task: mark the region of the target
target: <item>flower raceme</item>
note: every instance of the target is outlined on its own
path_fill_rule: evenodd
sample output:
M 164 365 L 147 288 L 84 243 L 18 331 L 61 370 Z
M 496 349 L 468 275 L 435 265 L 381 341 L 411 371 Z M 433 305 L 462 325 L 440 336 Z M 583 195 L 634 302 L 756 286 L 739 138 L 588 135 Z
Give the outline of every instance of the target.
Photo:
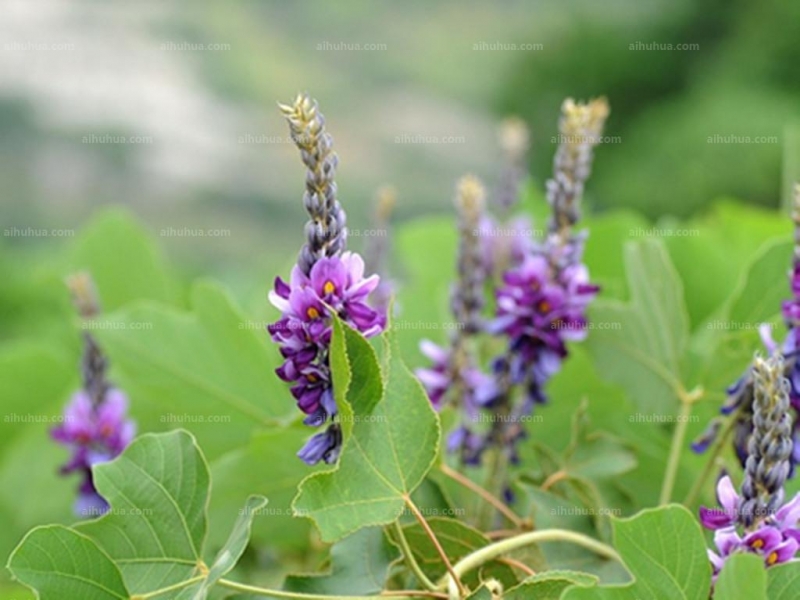
M 332 150 L 332 138 L 324 129 L 324 119 L 317 109 L 317 104 L 307 96 L 299 95 L 293 106 L 282 106 L 293 136 L 308 169 L 304 202 L 310 218 L 306 226 L 307 240 L 291 273 L 289 282 L 276 277 L 273 290 L 269 295 L 271 303 L 282 312 L 281 318 L 267 328 L 272 340 L 279 344 L 284 363 L 275 371 L 281 379 L 292 384 L 291 391 L 301 411 L 306 414 L 304 423 L 315 428 L 329 424 L 325 431 L 312 436 L 297 455 L 311 466 L 319 462 L 334 463 L 338 458 L 342 443 L 341 427 L 336 420 L 338 413 L 333 390 L 329 359 L 329 351 L 332 334 L 332 319 L 335 315 L 367 337 L 382 333 L 386 324 L 386 312 L 369 306 L 368 297 L 379 285 L 379 276 L 364 277 L 364 260 L 357 254 L 344 250 L 347 234 L 345 226 L 346 216 L 335 197 L 336 187 L 333 180 L 337 159 Z
M 114 459 L 131 443 L 135 434 L 135 424 L 127 419 L 128 401 L 124 393 L 110 384 L 106 378 L 107 360 L 92 336 L 85 333 L 82 363 L 83 388 L 76 392 L 65 409 L 63 423 L 51 430 L 51 438 L 71 450 L 72 456 L 60 469 L 63 476 L 77 471 L 82 477 L 74 509 L 77 514 L 83 516 L 97 516 L 108 510 L 108 503 L 98 493 L 93 483 L 92 466 Z M 74 302 L 82 317 L 91 318 L 99 314 L 99 301 L 89 274 L 80 273 L 68 279 Z

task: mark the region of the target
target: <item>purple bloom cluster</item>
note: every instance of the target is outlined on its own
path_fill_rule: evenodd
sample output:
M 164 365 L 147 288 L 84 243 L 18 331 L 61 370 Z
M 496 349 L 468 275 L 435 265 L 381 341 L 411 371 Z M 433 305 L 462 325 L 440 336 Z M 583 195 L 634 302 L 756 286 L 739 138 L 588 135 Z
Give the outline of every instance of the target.
M 505 335 L 509 340 L 509 351 L 503 363 L 497 363 L 498 368 L 507 370 L 512 383 L 526 388 L 525 413 L 529 412 L 535 404 L 547 400 L 542 387 L 559 369 L 568 352 L 566 342 L 584 340 L 587 333 L 586 308 L 600 289 L 590 282 L 586 266 L 579 262 L 572 262 L 561 269 L 555 268 L 548 254 L 540 251 L 527 256 L 522 263 L 503 274 L 503 285 L 497 292 L 497 316 L 489 328 L 493 333 Z
M 291 391 L 299 407 L 307 416 L 303 423 L 317 428 L 335 418 L 337 409 L 333 393 L 328 353 L 332 332 L 331 318 L 334 314 L 369 338 L 382 332 L 386 324 L 386 315 L 370 307 L 367 303 L 368 296 L 379 284 L 378 276 L 364 277 L 364 262 L 358 254 L 347 252 L 340 255 L 320 258 L 313 265 L 308 276 L 297 265 L 293 268 L 289 284 L 276 277 L 274 291 L 270 292 L 271 303 L 282 312 L 282 318 L 267 328 L 272 338 L 279 345 L 284 362 L 276 371 L 281 379 L 293 384 Z M 330 464 L 337 460 L 341 446 L 342 439 L 338 424 L 333 423 L 325 432 L 313 436 L 297 455 L 308 464 L 315 464 L 322 460 Z
M 756 522 L 756 526 L 741 534 L 738 528 L 743 507 L 742 499 L 735 490 L 729 476 L 726 475 L 719 480 L 717 487 L 717 498 L 721 509 L 700 508 L 700 519 L 703 526 L 715 532 L 714 540 L 718 553 L 708 550 L 709 557 L 713 567 L 715 580 L 729 556 L 739 552 L 748 552 L 762 556 L 767 567 L 792 560 L 800 549 L 800 530 L 798 523 L 800 519 L 800 494 L 775 512 Z
M 97 492 L 93 483 L 91 466 L 112 460 L 122 452 L 132 440 L 135 434 L 135 424 L 126 418 L 128 403 L 126 395 L 116 388 L 108 388 L 98 403 L 94 403 L 88 391 L 82 390 L 75 393 L 65 410 L 63 423 L 51 431 L 52 438 L 70 449 L 72 453 L 70 460 L 61 467 L 61 474 L 77 472 L 82 475 L 78 498 L 75 505 L 75 512 L 79 515 L 96 516 L 105 512 L 108 508 L 108 504 Z

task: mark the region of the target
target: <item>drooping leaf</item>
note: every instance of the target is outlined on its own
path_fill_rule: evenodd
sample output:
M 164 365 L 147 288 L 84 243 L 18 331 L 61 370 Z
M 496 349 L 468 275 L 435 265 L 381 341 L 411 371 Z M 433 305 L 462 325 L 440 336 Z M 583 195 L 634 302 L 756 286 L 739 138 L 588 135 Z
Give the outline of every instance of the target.
M 330 553 L 331 568 L 329 573 L 321 575 L 291 575 L 286 578 L 284 590 L 297 593 L 328 595 L 364 595 L 377 594 L 384 589 L 391 565 L 398 557 L 397 550 L 386 540 L 382 527 L 368 527 L 355 532 L 332 546 Z
M 338 466 L 332 470 L 313 474 L 303 481 L 293 505 L 295 512 L 313 519 L 324 541 L 333 542 L 365 526 L 391 523 L 399 517 L 405 505 L 405 500 L 418 486 L 430 468 L 437 454 L 440 433 L 438 420 L 419 381 L 409 372 L 399 355 L 396 338 L 391 336 L 391 350 L 382 397 L 369 413 L 354 411 L 352 434 L 345 440 Z M 366 350 L 367 341 L 358 335 L 353 342 L 361 347 L 363 360 L 371 363 L 368 372 L 376 372 L 377 357 Z M 352 372 L 351 389 L 358 390 L 369 383 L 361 380 L 361 370 Z
M 64 526 L 51 525 L 34 528 L 22 541 L 9 559 L 8 567 L 18 580 L 36 590 L 41 600 L 87 599 L 96 600 L 128 600 L 130 596 L 119 569 L 107 554 L 90 538 Z
M 645 510 L 633 517 L 625 519 L 613 519 L 614 545 L 635 580 L 627 585 L 598 586 L 588 589 L 571 588 L 565 594 L 563 600 L 662 600 L 666 598 L 688 600 L 708 600 L 711 581 L 711 568 L 707 556 L 705 541 L 697 519 L 685 508 L 676 504 L 661 508 Z

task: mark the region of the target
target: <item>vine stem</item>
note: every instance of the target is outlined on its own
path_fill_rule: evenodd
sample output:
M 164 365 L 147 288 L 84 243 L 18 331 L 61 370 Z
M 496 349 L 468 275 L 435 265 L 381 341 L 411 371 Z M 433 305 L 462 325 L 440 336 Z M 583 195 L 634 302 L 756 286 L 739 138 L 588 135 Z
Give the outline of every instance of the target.
M 517 528 L 522 530 L 529 529 L 528 525 L 506 504 L 487 490 L 452 468 L 448 465 L 443 463 L 440 466 L 440 471 L 445 475 L 475 493 L 485 501 L 493 506 Z
M 466 595 L 466 591 L 459 577 L 435 534 L 418 508 L 407 493 L 404 497 L 405 502 L 428 536 L 438 553 L 449 574 L 450 578 L 454 586 L 462 595 Z
M 701 474 L 695 482 L 684 500 L 683 504 L 690 507 L 695 501 L 713 468 L 716 460 L 727 443 L 732 432 L 739 415 L 742 411 L 743 406 L 740 406 L 734 413 L 730 415 L 724 427 L 720 433 L 717 439 Z
M 223 587 L 240 592 L 261 596 L 294 600 L 378 600 L 382 598 L 391 598 L 395 600 L 413 600 L 417 598 L 446 598 L 445 594 L 426 591 L 395 591 L 368 596 L 351 596 L 329 595 L 298 593 L 257 587 L 225 579 L 221 579 L 216 583 Z
M 681 409 L 678 417 L 678 421 L 673 434 L 668 462 L 663 481 L 659 502 L 661 506 L 669 503 L 671 498 L 684 444 L 689 421 L 691 414 L 693 405 L 703 394 L 703 390 L 699 388 L 688 393 L 681 390 L 679 394 L 679 398 L 681 402 Z
M 479 549 L 460 560 L 453 568 L 454 574 L 448 575 L 442 587 L 447 589 L 449 600 L 459 600 L 463 597 L 461 590 L 456 584 L 456 577 L 460 577 L 472 570 L 508 552 L 533 544 L 552 541 L 561 541 L 570 542 L 588 549 L 603 557 L 622 562 L 621 557 L 613 548 L 588 536 L 572 531 L 557 529 L 550 529 L 525 533 L 517 536 L 499 541 Z
M 405 535 L 399 521 L 395 521 L 394 525 L 403 554 L 408 565 L 419 581 L 429 590 L 433 591 L 437 589 L 435 584 L 428 578 L 414 557 L 413 552 Z

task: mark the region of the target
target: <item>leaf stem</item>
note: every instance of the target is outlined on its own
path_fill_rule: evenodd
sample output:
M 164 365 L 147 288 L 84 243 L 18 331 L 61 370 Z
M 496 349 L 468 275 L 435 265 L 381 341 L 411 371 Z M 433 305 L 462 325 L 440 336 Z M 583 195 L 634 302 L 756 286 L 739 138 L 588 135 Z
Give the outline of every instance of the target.
M 618 553 L 611 547 L 588 536 L 572 531 L 557 529 L 550 529 L 525 533 L 514 537 L 502 540 L 481 548 L 461 559 L 453 568 L 454 573 L 447 576 L 445 583 L 441 587 L 447 588 L 449 600 L 460 600 L 460 590 L 456 583 L 455 577 L 460 577 L 472 570 L 506 553 L 529 545 L 551 541 L 561 541 L 570 542 L 588 549 L 606 558 L 623 562 Z
M 665 505 L 669 503 L 671 498 L 683 448 L 685 441 L 686 433 L 694 402 L 698 400 L 703 394 L 703 390 L 699 388 L 690 392 L 680 391 L 679 398 L 681 402 L 681 408 L 676 426 L 673 434 L 670 451 L 659 500 L 659 505 Z
M 456 573 L 447 555 L 430 526 L 409 495 L 405 495 L 404 499 L 407 505 L 425 531 L 438 553 L 450 576 L 449 580 L 453 582 L 453 586 L 463 595 L 467 593 L 459 577 Z
M 398 520 L 394 524 L 398 539 L 406 561 L 411 570 L 423 586 L 432 591 L 437 589 L 436 585 L 430 580 L 421 568 L 413 554 L 412 550 L 400 524 Z
M 195 583 L 205 580 L 207 575 L 200 575 L 193 578 L 177 583 L 173 585 L 150 592 L 145 593 L 132 596 L 131 600 L 146 600 L 160 596 L 167 593 L 185 588 Z
M 694 503 L 721 452 L 728 442 L 730 436 L 742 410 L 743 406 L 741 406 L 730 415 L 724 427 L 718 436 L 716 441 L 702 472 L 695 482 L 684 500 L 683 504 L 689 507 Z
M 439 468 L 443 474 L 475 493 L 485 501 L 493 506 L 504 516 L 519 529 L 524 530 L 531 528 L 524 520 L 514 513 L 512 509 L 506 504 L 487 490 L 464 475 L 453 469 L 448 464 L 442 463 Z
M 253 595 L 293 600 L 378 600 L 381 598 L 390 597 L 394 600 L 410 600 L 421 597 L 444 598 L 444 594 L 434 594 L 433 592 L 415 591 L 399 591 L 389 594 L 383 593 L 379 595 L 363 596 L 351 596 L 329 595 L 312 594 L 300 593 L 256 587 L 225 579 L 221 579 L 216 583 L 223 587 L 240 592 Z

